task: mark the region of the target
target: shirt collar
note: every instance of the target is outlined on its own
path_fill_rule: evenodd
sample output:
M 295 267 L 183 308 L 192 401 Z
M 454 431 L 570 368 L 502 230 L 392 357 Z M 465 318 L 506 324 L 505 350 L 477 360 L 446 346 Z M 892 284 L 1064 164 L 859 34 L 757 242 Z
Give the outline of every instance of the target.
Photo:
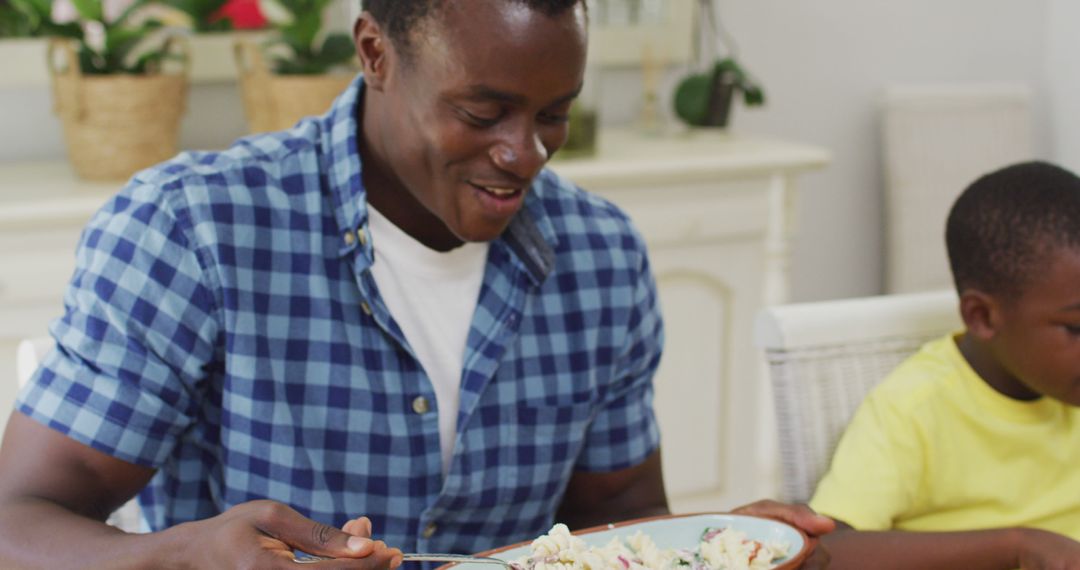
M 363 249 L 363 255 L 357 256 L 358 269 L 367 268 L 373 261 L 370 242 L 362 237 L 368 222 L 367 204 L 362 179 L 362 163 L 359 151 L 358 102 L 365 86 L 362 74 L 358 74 L 352 83 L 335 101 L 330 111 L 322 118 L 324 122 L 322 146 L 325 150 L 325 161 L 323 165 L 333 200 L 335 217 L 340 238 L 339 255 L 348 255 L 358 247 Z M 524 206 L 498 241 L 504 241 L 525 268 L 533 281 L 538 284 L 544 281 L 554 266 L 554 247 L 558 242 L 554 229 L 539 193 L 558 186 L 556 177 L 545 169 L 533 182 Z
M 364 86 L 363 76 L 358 74 L 352 83 L 335 101 L 329 112 L 323 117 L 322 144 L 324 151 L 323 169 L 330 189 L 339 236 L 339 254 L 344 255 L 351 253 L 356 247 L 363 247 L 366 240 L 357 239 L 357 230 L 367 225 L 367 208 L 361 176 L 362 168 L 358 144 L 357 105 Z

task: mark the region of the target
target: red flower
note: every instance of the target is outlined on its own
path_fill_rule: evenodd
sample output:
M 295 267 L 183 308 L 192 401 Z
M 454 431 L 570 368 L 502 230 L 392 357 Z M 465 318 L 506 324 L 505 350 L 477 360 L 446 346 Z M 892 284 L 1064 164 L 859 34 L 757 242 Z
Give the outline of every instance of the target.
M 215 13 L 211 19 L 213 21 L 224 19 L 232 20 L 233 29 L 260 29 L 266 26 L 267 20 L 259 9 L 258 0 L 230 0 Z

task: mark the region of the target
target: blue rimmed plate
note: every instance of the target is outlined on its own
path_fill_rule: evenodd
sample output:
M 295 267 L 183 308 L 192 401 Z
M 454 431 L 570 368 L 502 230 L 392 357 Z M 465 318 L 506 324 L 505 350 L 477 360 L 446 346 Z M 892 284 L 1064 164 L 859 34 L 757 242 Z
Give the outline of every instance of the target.
M 768 518 L 745 515 L 718 513 L 700 513 L 683 515 L 669 515 L 632 520 L 573 532 L 590 546 L 604 546 L 615 536 L 628 536 L 640 530 L 651 538 L 659 548 L 693 549 L 698 546 L 703 530 L 710 527 L 722 528 L 729 527 L 745 533 L 749 539 L 765 542 L 782 542 L 788 545 L 788 556 L 778 561 L 770 569 L 775 570 L 794 570 L 810 555 L 816 541 L 808 538 L 806 534 L 789 524 Z M 478 554 L 511 561 L 530 555 L 531 540 Z M 463 563 L 452 565 L 455 570 L 491 570 L 492 565 Z

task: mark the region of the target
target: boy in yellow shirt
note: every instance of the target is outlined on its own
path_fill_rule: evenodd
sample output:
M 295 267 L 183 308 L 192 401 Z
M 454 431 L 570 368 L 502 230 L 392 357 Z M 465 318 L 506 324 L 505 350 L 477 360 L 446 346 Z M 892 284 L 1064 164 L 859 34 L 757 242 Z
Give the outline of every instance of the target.
M 902 364 L 867 397 L 841 439 L 832 464 L 809 506 L 838 520 L 838 531 L 823 538 L 837 569 L 1080 569 L 1080 386 L 1080 178 L 1051 164 L 1035 162 L 1014 165 L 984 176 L 968 187 L 953 205 L 946 227 L 946 241 L 965 331 L 929 343 Z

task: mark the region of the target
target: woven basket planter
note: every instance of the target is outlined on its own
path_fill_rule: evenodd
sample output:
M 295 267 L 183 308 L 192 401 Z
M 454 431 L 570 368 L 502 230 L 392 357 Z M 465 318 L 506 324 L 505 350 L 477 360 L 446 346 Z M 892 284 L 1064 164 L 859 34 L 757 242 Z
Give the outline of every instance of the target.
M 183 58 L 182 72 L 139 75 L 85 75 L 79 70 L 76 46 L 73 42 L 54 40 L 49 45 L 49 63 L 54 99 L 54 110 L 62 122 L 69 160 L 78 177 L 89 180 L 125 180 L 137 171 L 170 158 L 176 154 L 180 122 L 186 107 L 188 55 L 186 42 L 171 39 L 169 49 Z
M 251 42 L 241 41 L 234 45 L 246 118 L 251 132 L 255 133 L 289 129 L 302 117 L 323 114 L 332 106 L 333 100 L 345 90 L 354 78 L 353 73 L 331 73 L 319 75 L 282 75 L 274 73 L 270 70 L 259 46 Z

